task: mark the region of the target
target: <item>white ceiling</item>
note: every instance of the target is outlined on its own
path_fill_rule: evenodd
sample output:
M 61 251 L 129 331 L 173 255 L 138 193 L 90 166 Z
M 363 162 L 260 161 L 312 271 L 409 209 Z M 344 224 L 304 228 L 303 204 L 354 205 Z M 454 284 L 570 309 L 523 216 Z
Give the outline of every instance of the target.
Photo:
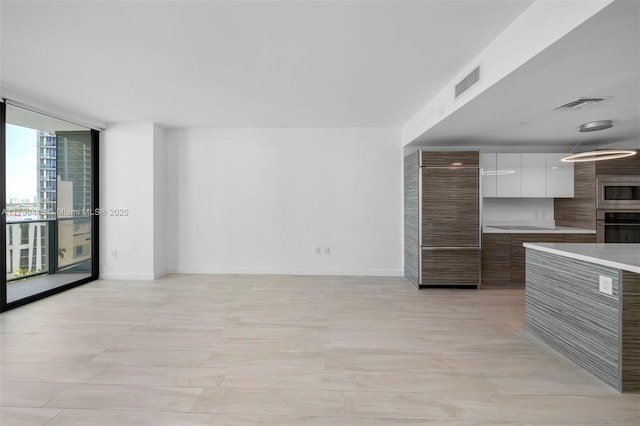
M 574 147 L 580 142 L 582 147 L 611 142 L 634 148 L 640 148 L 640 1 L 615 1 L 563 38 L 416 139 L 410 145 L 433 146 L 499 146 L 524 147 L 529 150 L 538 146 L 542 150 L 563 150 Z M 612 96 L 601 103 L 578 110 L 554 110 L 555 107 L 580 97 L 601 97 Z M 613 120 L 614 127 L 600 132 L 578 133 L 580 124 L 595 120 Z
M 147 121 L 178 127 L 292 127 L 401 126 L 529 5 L 531 1 L 476 0 L 464 1 L 227 1 L 46 1 L 2 0 L 1 5 L 1 83 L 5 87 L 106 122 L 130 122 Z

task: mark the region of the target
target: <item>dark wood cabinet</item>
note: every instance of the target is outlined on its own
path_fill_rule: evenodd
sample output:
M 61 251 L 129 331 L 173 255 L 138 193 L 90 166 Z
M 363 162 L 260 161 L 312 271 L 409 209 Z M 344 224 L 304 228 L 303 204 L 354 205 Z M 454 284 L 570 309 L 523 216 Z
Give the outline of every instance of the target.
M 478 286 L 478 270 L 480 269 L 481 257 L 481 252 L 480 248 L 470 248 L 468 249 L 454 249 L 450 250 L 444 249 L 422 251 L 422 285 L 433 285 L 438 286 L 443 285 Z
M 511 285 L 511 234 L 495 233 L 497 234 L 483 234 L 481 265 L 482 286 L 507 287 Z
M 563 242 L 570 243 L 596 243 L 596 234 L 566 234 Z
M 450 167 L 452 166 L 457 167 L 479 167 L 479 151 L 421 151 L 421 167 Z
M 525 277 L 525 249 L 523 246 L 524 241 L 531 242 L 539 242 L 538 234 L 511 234 L 510 255 L 511 259 L 510 266 L 510 284 L 515 285 L 522 284 L 524 287 Z
M 478 247 L 480 243 L 479 190 L 479 172 L 477 168 L 468 168 L 426 167 L 421 169 L 422 177 L 422 246 L 431 247 Z
M 640 155 L 608 161 L 578 163 L 574 163 L 574 198 L 554 198 L 554 217 L 556 225 L 592 229 L 596 230 L 596 203 L 597 197 L 596 178 L 603 176 L 637 176 L 640 169 Z
M 512 233 L 483 233 L 481 264 L 482 270 L 482 288 L 525 288 L 525 253 L 524 242 L 558 243 L 596 243 L 596 234 L 584 234 Z
M 476 287 L 480 286 L 481 240 L 480 209 L 480 184 L 479 151 L 417 151 L 404 158 L 404 265 L 405 277 L 417 287 L 422 288 L 438 286 Z

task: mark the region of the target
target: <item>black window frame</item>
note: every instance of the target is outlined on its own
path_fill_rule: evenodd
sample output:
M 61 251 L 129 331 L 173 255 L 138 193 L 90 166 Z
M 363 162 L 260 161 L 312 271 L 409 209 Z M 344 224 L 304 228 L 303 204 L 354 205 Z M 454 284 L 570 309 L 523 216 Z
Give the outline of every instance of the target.
M 99 215 L 91 215 L 92 233 L 91 243 L 92 257 L 92 268 L 91 275 L 65 285 L 7 303 L 6 235 L 7 231 L 6 215 L 0 213 L 0 312 L 4 312 L 62 292 L 99 279 L 99 268 L 100 262 L 99 245 Z M 0 212 L 6 212 L 6 109 L 7 103 L 5 98 L 0 103 L 0 175 L 2 184 L 0 186 Z M 92 191 L 91 204 L 92 211 L 99 211 L 99 161 L 100 131 L 91 128 L 91 156 L 92 176 L 91 187 Z M 43 112 L 33 111 L 41 114 Z

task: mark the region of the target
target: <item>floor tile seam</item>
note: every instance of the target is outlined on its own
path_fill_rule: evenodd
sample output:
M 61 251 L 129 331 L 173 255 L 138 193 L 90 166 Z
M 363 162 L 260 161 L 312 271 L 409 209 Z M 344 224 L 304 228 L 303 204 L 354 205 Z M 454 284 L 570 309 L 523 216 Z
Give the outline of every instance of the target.
M 324 416 L 304 414 L 278 413 L 268 413 L 270 414 L 261 413 L 259 409 L 258 410 L 238 412 L 229 412 L 207 411 L 194 411 L 193 409 L 197 403 L 197 399 L 190 411 L 192 413 L 207 413 L 217 415 L 257 415 L 280 416 L 292 416 L 315 417 L 345 417 L 343 416 Z M 341 396 L 342 406 L 342 414 L 346 413 L 346 400 L 343 391 L 323 390 L 319 390 L 322 392 L 328 392 L 342 395 Z M 284 390 L 291 391 L 292 389 L 286 389 L 272 388 L 266 389 L 252 389 L 250 390 L 269 391 L 280 391 Z M 239 391 L 247 390 L 247 388 L 225 388 L 228 390 L 241 390 Z M 292 390 L 298 391 L 307 391 L 305 390 L 297 389 Z M 219 388 L 210 388 L 214 390 Z
M 207 389 L 225 391 L 257 391 L 261 392 L 270 391 L 282 391 L 293 392 L 297 391 L 310 392 L 325 392 L 351 394 L 382 394 L 386 393 L 395 394 L 411 394 L 434 395 L 442 395 L 451 396 L 460 395 L 460 391 L 447 391 L 443 392 L 440 390 L 427 391 L 427 390 L 418 391 L 412 390 L 362 390 L 358 389 L 350 390 L 313 388 L 285 387 L 287 388 L 270 386 L 264 387 L 255 387 L 222 386 L 218 387 L 203 387 Z M 474 391 L 472 392 L 463 392 L 464 395 L 485 396 L 505 396 L 496 392 Z M 541 396 L 533 394 L 530 396 Z
M 166 368 L 175 368 L 182 369 L 180 368 L 193 369 L 214 369 L 225 370 L 219 374 L 222 375 L 226 378 L 229 373 L 230 368 L 226 367 L 193 366 L 163 366 L 144 364 L 138 364 L 134 365 L 130 364 L 105 364 L 106 366 L 102 371 L 95 376 L 88 382 L 85 384 L 108 385 L 135 386 L 149 386 L 172 387 L 183 387 L 206 388 L 211 386 L 201 386 L 179 385 L 171 385 L 167 384 L 163 385 L 155 384 L 154 385 L 135 383 L 105 383 L 95 382 L 96 378 L 101 374 L 106 373 L 110 368 L 127 367 L 143 367 Z
M 232 386 L 225 386 L 224 382 L 228 379 L 228 375 L 223 382 L 218 388 L 224 390 L 228 389 L 249 390 L 274 390 L 297 391 L 326 391 L 335 392 L 356 391 L 356 385 L 354 381 L 352 390 L 348 390 L 342 389 L 348 386 L 338 386 L 334 389 L 323 387 L 317 387 L 291 386 L 283 387 L 265 386 L 263 387 L 254 385 L 246 386 L 240 386 L 236 385 Z
M 138 347 L 119 347 L 119 345 L 115 345 L 117 346 L 108 348 L 96 355 L 92 358 L 91 362 L 95 362 L 92 360 L 103 354 L 107 353 L 112 353 L 116 352 L 120 353 L 125 352 L 190 352 L 207 352 L 212 354 L 216 351 L 212 349 L 190 349 L 168 348 L 160 348 Z
M 66 410 L 64 409 L 57 409 L 59 410 L 58 413 L 47 421 L 45 422 L 43 426 L 46 426 L 50 424 L 59 416 Z
M 123 407 L 116 408 L 104 407 L 51 407 L 48 406 L 44 407 L 34 407 L 37 408 L 42 408 L 59 409 L 62 411 L 83 410 L 100 411 L 106 411 L 115 412 L 124 411 L 128 412 L 163 413 L 167 413 L 188 414 L 192 412 L 188 411 L 181 411 L 162 409 L 155 409 L 140 407 L 133 408 Z M 211 414 L 213 413 L 202 412 L 198 412 L 201 414 Z M 15 407 L 18 408 L 28 408 L 26 407 Z
M 59 390 L 55 392 L 54 391 L 54 395 L 50 396 L 43 404 L 36 407 L 30 407 L 33 408 L 58 408 L 56 407 L 47 407 L 47 404 L 57 397 L 63 392 L 67 390 L 71 387 L 75 385 L 74 383 L 60 383 L 40 382 L 26 382 L 29 383 L 52 384 L 67 385 L 65 386 L 64 386 Z M 25 383 L 23 382 L 11 382 L 14 383 Z

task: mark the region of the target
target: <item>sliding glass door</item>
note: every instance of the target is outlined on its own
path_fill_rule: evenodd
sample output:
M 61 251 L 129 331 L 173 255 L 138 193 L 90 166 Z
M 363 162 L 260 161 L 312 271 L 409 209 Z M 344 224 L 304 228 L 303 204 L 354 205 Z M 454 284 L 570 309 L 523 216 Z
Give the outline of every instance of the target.
M 4 110 L 2 159 L 3 166 L 2 226 L 5 258 L 1 294 L 2 311 L 98 278 L 97 235 L 98 217 L 94 213 L 97 209 L 97 153 L 98 131 L 8 104 L 1 104 Z

